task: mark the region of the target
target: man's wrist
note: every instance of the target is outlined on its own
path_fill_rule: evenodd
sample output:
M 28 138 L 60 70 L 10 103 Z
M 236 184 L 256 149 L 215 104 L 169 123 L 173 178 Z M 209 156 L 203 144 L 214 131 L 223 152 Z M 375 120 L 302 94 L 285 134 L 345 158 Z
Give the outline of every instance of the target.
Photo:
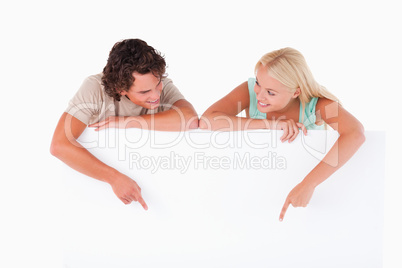
M 120 172 L 113 168 L 112 168 L 106 172 L 102 179 L 105 182 L 111 185 L 116 182 L 116 181 L 119 177 L 121 174 Z

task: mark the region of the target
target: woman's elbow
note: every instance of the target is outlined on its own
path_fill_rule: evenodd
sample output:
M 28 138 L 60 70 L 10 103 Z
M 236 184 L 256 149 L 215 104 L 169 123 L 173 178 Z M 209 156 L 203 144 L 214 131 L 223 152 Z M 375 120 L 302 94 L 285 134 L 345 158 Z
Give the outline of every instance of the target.
M 362 144 L 366 141 L 365 132 L 363 126 L 361 127 L 363 128 L 359 131 L 358 136 L 358 140 L 360 144 Z
M 352 144 L 358 146 L 356 147 L 360 147 L 365 141 L 366 140 L 364 127 L 359 123 L 360 124 L 352 126 L 346 130 L 342 132 L 339 132 L 340 136 L 345 138 L 346 139 L 353 143 Z
M 360 124 L 354 129 L 353 134 L 353 136 L 356 144 L 362 145 L 365 141 L 366 140 L 364 127 L 362 126 L 364 125 Z

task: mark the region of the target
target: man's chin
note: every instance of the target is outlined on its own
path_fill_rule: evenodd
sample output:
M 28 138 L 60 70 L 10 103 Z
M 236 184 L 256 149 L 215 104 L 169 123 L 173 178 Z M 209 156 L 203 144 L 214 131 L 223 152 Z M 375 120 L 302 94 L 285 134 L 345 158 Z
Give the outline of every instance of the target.
M 155 103 L 146 102 L 147 108 L 148 109 L 152 110 L 157 109 L 160 105 L 160 100 L 159 100 Z
M 159 104 L 153 105 L 148 104 L 147 107 L 147 109 L 152 110 L 154 110 L 158 108 L 159 106 Z

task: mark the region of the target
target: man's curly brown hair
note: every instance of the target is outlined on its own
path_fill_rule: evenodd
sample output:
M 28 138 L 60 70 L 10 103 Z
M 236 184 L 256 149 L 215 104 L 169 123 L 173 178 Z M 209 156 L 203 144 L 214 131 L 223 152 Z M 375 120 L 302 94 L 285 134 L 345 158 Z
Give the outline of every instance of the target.
M 107 63 L 103 70 L 102 83 L 104 87 L 106 94 L 118 101 L 120 101 L 122 91 L 128 91 L 134 81 L 133 72 L 137 72 L 141 74 L 151 73 L 160 79 L 164 76 L 166 68 L 166 63 L 162 55 L 152 47 L 148 45 L 145 41 L 138 39 L 127 39 L 116 43 L 110 52 Z

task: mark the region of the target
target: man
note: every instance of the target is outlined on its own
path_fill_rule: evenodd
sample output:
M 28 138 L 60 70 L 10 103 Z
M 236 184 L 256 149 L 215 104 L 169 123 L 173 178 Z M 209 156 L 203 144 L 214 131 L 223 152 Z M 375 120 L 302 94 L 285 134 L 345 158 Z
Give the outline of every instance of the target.
M 174 131 L 181 131 L 198 127 L 198 116 L 192 105 L 188 102 L 174 85 L 171 80 L 165 77 L 166 62 L 160 53 L 143 41 L 138 39 L 127 39 L 115 44 L 111 51 L 106 65 L 102 73 L 88 77 L 70 102 L 68 107 L 62 115 L 55 130 L 50 149 L 52 154 L 74 169 L 86 175 L 110 184 L 116 196 L 125 204 L 129 204 L 133 201 L 137 201 L 147 210 L 147 206 L 141 195 L 141 189 L 134 180 L 100 161 L 79 144 L 76 139 L 80 136 L 87 126 L 94 127 L 99 130 L 109 127 L 126 128 L 130 127 L 157 130 Z

